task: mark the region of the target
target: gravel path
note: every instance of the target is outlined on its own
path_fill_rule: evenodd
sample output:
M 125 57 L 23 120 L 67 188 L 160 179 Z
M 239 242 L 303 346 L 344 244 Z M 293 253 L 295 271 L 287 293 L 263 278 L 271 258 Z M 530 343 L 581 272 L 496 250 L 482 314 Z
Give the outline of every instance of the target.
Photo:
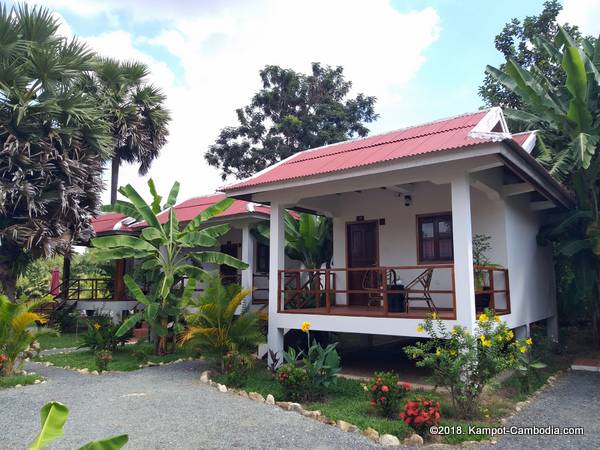
M 507 427 L 513 425 L 518 427 L 539 426 L 584 427 L 584 436 L 569 436 L 565 435 L 557 436 L 522 436 L 509 435 L 498 438 L 497 445 L 478 448 L 489 450 L 496 450 L 500 449 L 515 450 L 540 448 L 546 450 L 557 449 L 576 449 L 580 450 L 591 449 L 600 449 L 600 373 L 576 371 L 572 371 L 559 378 L 554 385 L 549 387 L 507 423 Z
M 65 436 L 49 449 L 73 449 L 90 440 L 128 432 L 130 439 L 127 449 L 273 449 L 357 449 L 382 448 L 358 434 L 345 433 L 335 428 L 281 409 L 232 395 L 223 394 L 199 382 L 198 376 L 205 363 L 195 361 L 148 368 L 140 371 L 93 376 L 30 363 L 27 368 L 48 377 L 48 383 L 15 389 L 0 390 L 0 449 L 21 449 L 31 442 L 39 428 L 39 407 L 51 400 L 61 401 L 70 408 L 71 414 L 65 429 Z M 496 445 L 477 447 L 485 450 L 542 448 L 549 449 L 600 449 L 600 373 L 569 372 L 509 421 L 506 425 L 529 426 L 584 426 L 585 436 L 500 436 Z
M 70 416 L 65 428 L 65 435 L 50 449 L 75 449 L 90 440 L 128 432 L 130 439 L 127 449 L 281 449 L 356 449 L 378 448 L 375 444 L 360 435 L 348 433 L 297 414 L 237 396 L 219 393 L 216 389 L 201 384 L 198 379 L 203 366 L 202 362 L 185 362 L 171 365 L 154 367 L 132 372 L 106 374 L 101 376 L 83 375 L 76 372 L 30 363 L 27 368 L 48 377 L 48 383 L 0 391 L 0 449 L 21 450 L 32 441 L 39 428 L 39 408 L 52 399 L 59 401 L 69 406 Z

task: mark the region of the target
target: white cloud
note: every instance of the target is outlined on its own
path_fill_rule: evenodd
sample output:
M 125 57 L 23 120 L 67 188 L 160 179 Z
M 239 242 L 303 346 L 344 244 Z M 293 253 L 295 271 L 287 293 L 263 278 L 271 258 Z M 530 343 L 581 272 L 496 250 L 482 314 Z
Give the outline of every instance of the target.
M 558 18 L 560 24 L 567 22 L 572 25 L 577 25 L 584 35 L 598 36 L 600 33 L 600 2 L 597 0 L 564 0 L 563 5 L 563 9 Z
M 410 112 L 403 110 L 401 99 L 402 87 L 416 76 L 425 59 L 424 52 L 440 35 L 440 20 L 436 11 L 430 7 L 401 14 L 385 0 L 375 0 L 368 2 L 336 0 L 306 0 L 302 2 L 284 2 L 273 0 L 258 2 L 229 2 L 177 8 L 171 2 L 169 12 L 162 1 L 141 7 L 139 2 L 122 2 L 117 7 L 113 2 L 51 0 L 85 17 L 101 14 L 111 14 L 127 5 L 129 12 L 152 16 L 157 20 L 168 18 L 159 34 L 154 36 L 139 36 L 123 30 L 92 36 L 81 35 L 94 49 L 108 56 L 124 59 L 138 59 L 148 64 L 152 71 L 152 80 L 165 90 L 173 117 L 169 141 L 152 167 L 150 175 L 154 178 L 161 192 L 167 191 L 175 178 L 182 183 L 181 198 L 210 192 L 223 184 L 217 171 L 205 163 L 203 155 L 222 127 L 236 124 L 234 110 L 248 103 L 251 97 L 260 87 L 259 70 L 267 64 L 276 64 L 307 72 L 312 61 L 344 67 L 347 78 L 353 81 L 354 91 L 377 96 L 381 111 L 406 117 Z M 140 42 L 169 52 L 177 58 L 183 71 L 183 77 L 177 80 L 176 71 L 165 62 L 139 48 Z M 139 188 L 143 183 L 133 167 L 124 167 L 121 172 L 120 183 L 130 182 Z M 396 126 L 404 125 L 399 119 Z

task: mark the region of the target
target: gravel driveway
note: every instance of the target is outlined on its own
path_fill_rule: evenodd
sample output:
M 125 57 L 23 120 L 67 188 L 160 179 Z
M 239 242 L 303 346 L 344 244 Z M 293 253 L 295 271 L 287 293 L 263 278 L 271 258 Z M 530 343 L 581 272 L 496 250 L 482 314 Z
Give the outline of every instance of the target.
M 65 435 L 49 449 L 75 449 L 90 440 L 128 432 L 130 439 L 126 449 L 257 449 L 334 449 L 381 448 L 359 434 L 351 434 L 294 413 L 233 395 L 224 394 L 199 382 L 199 372 L 204 369 L 201 362 L 185 362 L 171 365 L 154 367 L 132 372 L 106 374 L 101 376 L 83 375 L 76 372 L 34 364 L 27 368 L 48 377 L 48 383 L 0 391 L 0 449 L 16 450 L 26 448 L 39 430 L 39 408 L 48 401 L 58 400 L 70 408 L 70 416 L 65 427 Z
M 28 368 L 48 377 L 48 383 L 15 389 L 0 390 L 0 449 L 23 449 L 31 442 L 39 428 L 39 407 L 51 400 L 61 401 L 70 408 L 71 414 L 65 429 L 65 437 L 55 442 L 51 449 L 73 449 L 90 440 L 128 432 L 130 439 L 127 450 L 138 449 L 358 449 L 381 448 L 360 435 L 342 432 L 335 428 L 287 411 L 232 395 L 222 394 L 198 381 L 198 375 L 204 367 L 202 362 L 185 362 L 178 364 L 148 368 L 135 372 L 107 374 L 100 376 L 85 375 L 57 368 L 31 364 Z M 520 426 L 539 425 L 584 426 L 585 436 L 506 436 L 498 438 L 497 444 L 478 448 L 491 450 L 536 448 L 553 449 L 600 449 L 600 373 L 571 372 L 561 378 L 506 424 Z

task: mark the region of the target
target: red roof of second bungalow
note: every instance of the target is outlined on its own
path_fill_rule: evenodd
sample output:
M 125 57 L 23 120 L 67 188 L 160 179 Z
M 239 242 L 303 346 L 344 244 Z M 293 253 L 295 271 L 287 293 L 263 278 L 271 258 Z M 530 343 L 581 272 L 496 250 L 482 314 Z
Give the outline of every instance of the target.
M 126 217 L 125 215 L 118 213 L 103 213 L 91 219 L 91 224 L 96 234 L 111 233 L 116 231 L 121 232 L 132 232 L 131 228 L 123 222 Z
M 497 140 L 494 136 L 487 136 L 483 133 L 478 136 L 471 134 L 485 116 L 492 113 L 497 114 L 500 108 L 492 108 L 416 126 L 406 128 L 383 134 L 343 142 L 300 152 L 244 180 L 225 186 L 222 190 L 228 192 L 255 186 L 341 171 L 439 151 L 449 151 L 490 142 Z M 514 139 L 521 146 L 531 132 Z M 490 129 L 484 131 L 497 131 L 494 127 L 497 123 L 492 123 Z
M 216 194 L 188 199 L 174 206 L 176 217 L 179 222 L 187 222 L 193 219 L 199 214 L 211 206 L 226 198 L 225 194 Z M 230 207 L 216 217 L 228 217 L 243 214 L 249 214 L 254 213 L 270 215 L 270 207 L 242 200 L 236 199 Z M 164 211 L 156 216 L 162 225 L 168 220 L 168 211 Z M 132 226 L 133 229 L 145 227 L 146 223 L 142 221 L 137 223 Z

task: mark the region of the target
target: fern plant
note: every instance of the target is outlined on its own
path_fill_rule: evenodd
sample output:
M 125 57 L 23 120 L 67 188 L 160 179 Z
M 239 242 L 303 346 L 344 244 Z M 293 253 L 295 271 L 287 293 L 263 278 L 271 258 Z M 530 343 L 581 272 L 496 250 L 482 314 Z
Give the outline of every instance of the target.
M 186 316 L 188 327 L 179 337 L 178 341 L 181 344 L 191 341 L 203 355 L 215 361 L 223 372 L 225 372 L 225 356 L 231 351 L 247 354 L 253 351 L 259 342 L 264 340 L 259 328 L 259 317 L 257 313 L 242 310 L 242 314 L 236 315 L 235 313 L 245 297 L 252 292 L 248 289 L 241 289 L 239 285 L 232 284 L 224 285 L 218 273 L 209 273 L 203 278 L 204 284 L 204 292 L 196 299 L 190 299 L 189 305 L 194 312 Z

